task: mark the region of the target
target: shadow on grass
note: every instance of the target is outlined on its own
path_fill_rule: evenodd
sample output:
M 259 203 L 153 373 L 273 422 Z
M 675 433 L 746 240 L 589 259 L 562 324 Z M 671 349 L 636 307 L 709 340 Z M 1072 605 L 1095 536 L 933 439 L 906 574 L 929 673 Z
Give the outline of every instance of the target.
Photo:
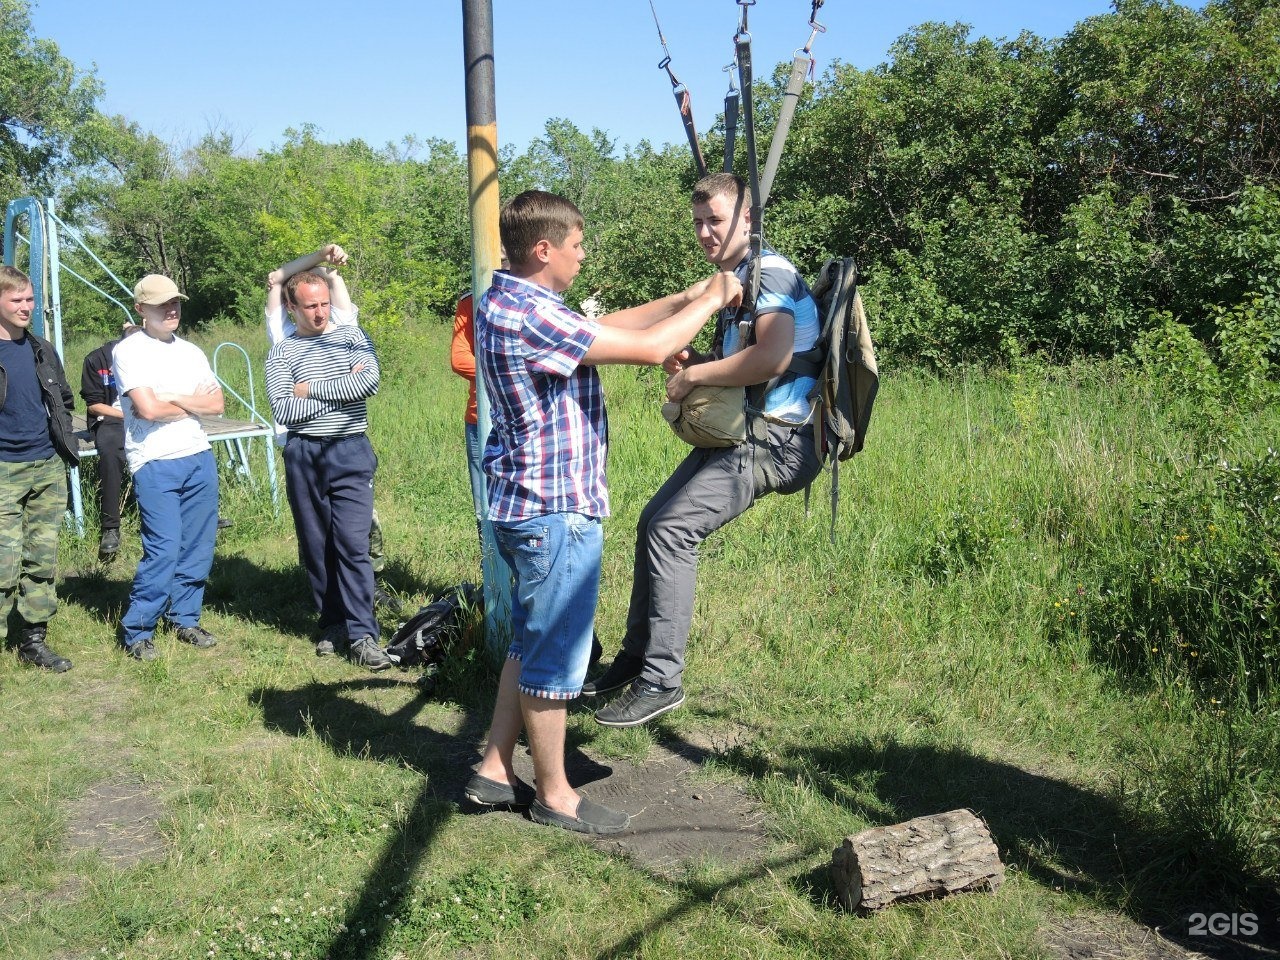
M 427 779 L 404 823 L 385 845 L 379 860 L 370 869 L 358 900 L 344 920 L 345 929 L 321 955 L 337 959 L 375 956 L 389 931 L 384 917 L 398 915 L 412 889 L 407 882 L 430 849 L 439 830 L 457 813 L 456 801 L 480 756 L 478 747 L 488 727 L 496 681 L 484 666 L 485 658 L 460 652 L 443 672 L 437 691 L 462 697 L 463 720 L 456 732 L 444 733 L 413 722 L 428 700 L 416 695 L 395 712 L 385 713 L 353 697 L 363 691 L 406 683 L 401 677 L 385 675 L 331 683 L 314 682 L 298 689 L 261 688 L 250 694 L 250 701 L 261 709 L 266 727 L 294 736 L 317 735 L 339 755 L 368 757 L 374 761 L 407 766 Z M 574 745 L 569 748 L 565 769 L 576 787 L 608 776 L 613 769 L 590 759 Z
M 299 737 L 315 733 L 338 754 L 370 757 L 374 761 L 410 766 L 428 779 L 403 823 L 385 845 L 377 862 L 370 868 L 357 902 L 348 912 L 343 929 L 321 955 L 336 958 L 375 956 L 388 930 L 381 918 L 398 914 L 411 887 L 404 881 L 412 875 L 431 847 L 438 832 L 456 813 L 452 799 L 457 797 L 470 774 L 470 766 L 479 760 L 475 745 L 484 732 L 485 717 L 480 710 L 467 710 L 458 733 L 442 733 L 412 722 L 428 701 L 417 695 L 393 713 L 383 713 L 351 695 L 404 682 L 394 677 L 370 677 L 332 683 L 312 683 L 297 689 L 256 689 L 250 701 L 261 708 L 266 727 Z
M 240 555 L 217 555 L 207 583 L 204 607 L 279 631 L 308 634 L 314 629 L 316 619 L 306 575 L 300 566 L 295 564 L 284 570 L 265 568 Z
M 793 746 L 764 754 L 752 746 L 735 746 L 720 758 L 723 765 L 745 777 L 810 783 L 819 794 L 878 826 L 961 808 L 971 808 L 987 822 L 1004 861 L 1050 889 L 1076 892 L 1123 913 L 1191 949 L 1215 958 L 1256 957 L 1255 947 L 1274 951 L 1280 944 L 1274 920 L 1280 897 L 1227 861 L 1206 862 L 1213 853 L 1190 847 L 1188 836 L 1140 822 L 1119 800 L 1065 781 L 955 749 L 855 739 L 836 747 Z M 1260 930 L 1245 946 L 1223 937 L 1190 937 L 1193 913 L 1239 915 L 1246 912 L 1257 915 Z M 811 896 L 824 900 L 831 884 L 814 874 L 806 881 Z

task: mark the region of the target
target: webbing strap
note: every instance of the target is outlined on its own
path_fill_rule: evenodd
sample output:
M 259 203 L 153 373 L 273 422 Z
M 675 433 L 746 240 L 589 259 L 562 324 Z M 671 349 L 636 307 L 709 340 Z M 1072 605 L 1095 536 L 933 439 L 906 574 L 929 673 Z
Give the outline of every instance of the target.
M 666 71 L 670 74 L 673 85 L 673 95 L 677 103 L 699 177 L 707 176 L 708 170 L 701 149 L 692 112 L 690 95 L 686 87 L 676 79 L 668 65 Z
M 819 33 L 825 32 L 825 27 L 817 21 L 817 13 L 825 0 L 813 0 L 810 21 L 811 33 L 805 45 L 794 57 L 790 76 L 784 95 L 761 182 L 761 206 L 767 205 L 773 183 L 806 76 L 812 74 L 815 64 L 810 52 L 814 41 Z
M 671 68 L 671 57 L 657 15 L 653 0 L 649 1 L 664 56 L 657 66 L 661 70 L 665 70 L 671 82 L 673 95 L 680 113 L 682 121 L 695 163 L 699 177 L 705 176 L 708 172 L 698 139 L 696 127 L 692 112 L 691 97 L 687 88 L 676 76 Z
M 737 66 L 736 61 L 723 68 L 729 75 L 729 88 L 725 96 L 724 106 L 725 124 L 725 138 L 723 164 L 722 170 L 726 173 L 732 172 L 733 161 L 735 152 L 737 123 L 739 114 L 740 96 L 736 83 L 735 73 Z
M 772 185 L 806 77 L 813 61 L 806 55 L 798 54 L 793 61 L 791 73 L 783 98 L 760 185 L 761 205 L 767 204 Z
M 759 294 L 761 269 L 761 254 L 763 246 L 763 217 L 755 136 L 752 79 L 751 37 L 748 28 L 748 10 L 756 0 L 737 0 L 742 9 L 739 29 L 734 38 L 743 103 L 744 131 L 747 150 L 748 174 L 751 196 L 750 257 L 747 290 L 744 296 L 744 305 L 750 304 L 750 316 L 754 319 L 755 302 Z M 740 342 L 744 344 L 749 342 L 747 329 L 740 329 Z M 744 322 L 742 326 L 749 327 L 751 322 Z

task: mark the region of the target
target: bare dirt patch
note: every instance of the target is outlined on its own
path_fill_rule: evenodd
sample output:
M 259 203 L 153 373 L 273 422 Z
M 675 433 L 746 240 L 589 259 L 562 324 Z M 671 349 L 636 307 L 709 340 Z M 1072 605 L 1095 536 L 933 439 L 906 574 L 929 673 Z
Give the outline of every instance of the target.
M 618 835 L 587 838 L 607 852 L 627 855 L 640 867 L 664 878 L 678 877 L 689 864 L 704 861 L 740 868 L 757 862 L 765 851 L 768 843 L 763 829 L 764 811 L 738 784 L 710 782 L 701 772 L 701 760 L 705 753 L 697 748 L 660 744 L 652 748 L 644 761 L 637 764 L 624 760 L 599 761 L 576 749 L 567 757 L 566 768 L 570 781 L 593 799 L 632 815 L 629 831 Z M 518 774 L 531 783 L 533 774 L 531 762 L 526 752 L 517 751 L 516 762 Z
M 157 825 L 165 814 L 164 807 L 146 786 L 114 777 L 90 787 L 84 796 L 69 806 L 66 842 L 71 853 L 96 850 L 105 862 L 119 869 L 127 869 L 145 861 L 161 858 L 164 850 L 164 838 Z

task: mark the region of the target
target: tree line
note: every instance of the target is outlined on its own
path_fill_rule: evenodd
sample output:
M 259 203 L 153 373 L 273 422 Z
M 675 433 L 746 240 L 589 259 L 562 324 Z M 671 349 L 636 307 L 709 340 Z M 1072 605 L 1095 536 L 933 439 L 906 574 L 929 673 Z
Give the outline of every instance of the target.
M 1269 0 L 1217 0 L 1197 9 L 1167 0 L 1117 0 L 1111 13 L 1085 19 L 1062 38 L 991 40 L 960 24 L 923 23 L 897 40 L 882 65 L 865 70 L 836 62 L 805 90 L 765 216 L 766 238 L 812 274 L 829 255 L 857 257 L 883 360 L 941 369 L 1041 352 L 1052 359 L 1128 352 L 1148 332 L 1176 322 L 1213 351 L 1223 326 L 1243 311 L 1277 320 L 1280 299 L 1280 7 Z M 245 156 L 226 133 L 180 149 L 97 107 L 101 86 L 31 34 L 26 0 L 0 0 L 0 183 L 7 197 L 50 193 L 122 278 L 157 270 L 172 275 L 191 296 L 190 316 L 257 322 L 268 268 L 331 239 L 353 252 L 350 282 L 374 331 L 448 314 L 470 277 L 466 162 L 452 142 L 405 140 L 376 149 L 361 141 L 325 143 L 312 128 L 285 131 L 282 145 Z M 569 299 L 595 294 L 611 309 L 667 293 L 706 272 L 690 230 L 687 197 L 695 175 L 686 147 L 618 144 L 603 130 L 582 131 L 568 119 L 550 119 L 542 136 L 522 150 L 506 147 L 499 163 L 503 196 L 538 186 L 573 198 L 587 216 L 589 258 Z M 783 64 L 755 90 L 761 151 L 766 149 L 787 73 Z M 76 326 L 109 328 L 119 316 L 70 284 L 64 312 Z M 719 123 L 704 138 L 707 157 L 721 154 L 724 129 Z M 1280 335 L 1264 346 L 1274 358 Z

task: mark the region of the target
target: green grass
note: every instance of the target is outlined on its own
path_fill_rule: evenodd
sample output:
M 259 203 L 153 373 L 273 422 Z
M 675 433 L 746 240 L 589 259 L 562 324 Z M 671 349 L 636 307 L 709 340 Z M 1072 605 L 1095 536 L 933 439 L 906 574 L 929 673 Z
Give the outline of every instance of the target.
M 448 661 L 429 700 L 400 674 L 373 676 L 311 654 L 312 618 L 287 508 L 275 514 L 264 490 L 227 475 L 222 510 L 236 525 L 221 534 L 204 620 L 223 642 L 207 654 L 160 636 L 161 660 L 140 666 L 118 653 L 114 633 L 138 554 L 136 520 L 126 519 L 124 556 L 106 570 L 95 562 L 96 537 L 64 539 L 53 646 L 76 662 L 67 676 L 45 676 L 0 657 L 0 955 L 7 957 L 426 957 L 1028 957 L 1044 955 L 1044 931 L 1065 914 L 1120 916 L 1179 932 L 1192 911 L 1265 909 L 1277 892 L 1280 709 L 1272 692 L 1254 706 L 1214 704 L 1169 677 L 1140 682 L 1116 672 L 1086 636 L 1055 626 L 1093 557 L 1124 534 L 1135 487 L 1179 453 L 1179 437 L 1157 400 L 1103 368 L 1078 368 L 1044 379 L 1026 375 L 886 376 L 866 452 L 843 467 L 835 545 L 828 542 L 828 479 L 816 482 L 808 517 L 801 497 L 767 498 L 704 546 L 684 706 L 651 731 L 605 731 L 578 714 L 569 735 L 600 757 L 639 761 L 659 742 L 712 744 L 707 775 L 740 782 L 764 804 L 769 842 L 759 866 L 699 862 L 671 881 L 567 835 L 506 817 L 463 817 L 454 803 L 485 736 L 494 680 L 478 652 Z M 448 328 L 431 324 L 381 347 L 389 373 L 371 411 L 391 584 L 414 606 L 439 588 L 478 576 L 478 557 L 463 458 L 463 384 L 447 369 Z M 989 822 L 1010 873 L 999 893 L 900 906 L 872 918 L 839 911 L 825 869 L 844 834 L 960 806 L 975 808 Z M 612 654 L 626 615 L 635 521 L 684 450 L 659 420 L 655 379 L 619 368 L 605 371 L 613 441 L 599 633 Z M 116 866 L 94 852 L 67 853 L 75 804 L 102 781 L 127 782 L 158 804 L 162 857 Z M 262 334 L 229 329 L 202 334 L 201 343 L 238 338 L 261 368 Z M 93 344 L 70 344 L 72 371 Z

